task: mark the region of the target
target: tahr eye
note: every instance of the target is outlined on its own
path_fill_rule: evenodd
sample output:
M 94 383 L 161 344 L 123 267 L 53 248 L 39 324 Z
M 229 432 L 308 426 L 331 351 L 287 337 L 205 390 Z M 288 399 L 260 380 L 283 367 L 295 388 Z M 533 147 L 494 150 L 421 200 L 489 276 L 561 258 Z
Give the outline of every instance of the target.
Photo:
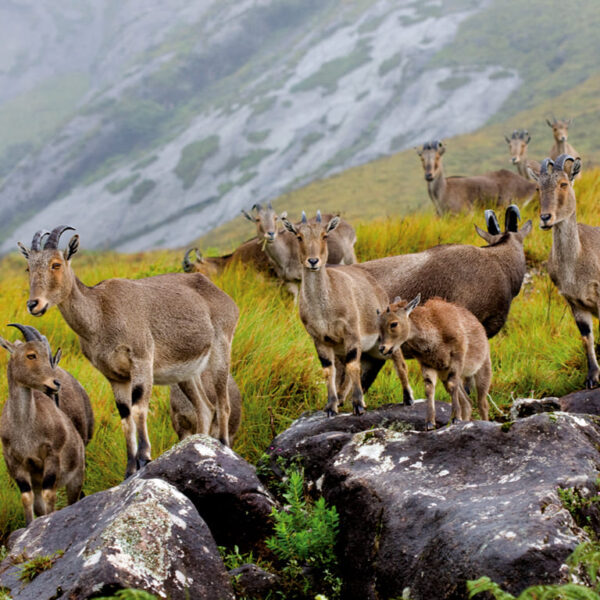
M 568 187 L 568 183 L 565 182 L 561 182 L 560 187 L 564 189 Z
M 51 267 L 53 270 L 57 270 L 61 268 L 61 263 L 53 263 L 51 266 Z
M 30 353 L 26 355 L 28 360 L 35 360 L 37 358 L 35 353 Z
M 398 322 L 392 322 L 390 325 L 390 326 L 392 329 L 397 328 L 398 324 Z

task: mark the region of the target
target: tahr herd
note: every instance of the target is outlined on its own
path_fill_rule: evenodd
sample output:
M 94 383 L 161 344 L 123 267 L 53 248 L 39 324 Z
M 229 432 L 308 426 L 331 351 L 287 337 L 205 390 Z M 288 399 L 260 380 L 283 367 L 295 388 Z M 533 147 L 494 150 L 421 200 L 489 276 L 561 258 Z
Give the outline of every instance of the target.
M 577 223 L 574 181 L 581 174 L 581 159 L 567 141 L 569 121 L 551 120 L 555 143 L 542 163 L 527 158 L 528 131 L 516 130 L 505 138 L 518 173 L 501 170 L 470 177 L 445 177 L 441 162 L 446 146 L 436 139 L 418 149 L 430 198 L 439 216 L 485 206 L 485 230 L 475 227 L 487 246 L 444 244 L 419 252 L 356 263 L 354 227 L 335 214 L 320 214 L 294 223 L 268 205 L 255 204 L 244 216 L 256 226 L 256 236 L 225 257 L 204 258 L 196 248 L 185 252 L 182 273 L 170 273 L 134 280 L 113 278 L 89 288 L 78 279 L 71 261 L 79 247 L 79 235 L 73 235 L 63 251 L 58 242 L 69 225 L 35 233 L 29 248 L 19 243 L 29 271 L 28 313 L 41 318 L 54 304 L 79 338 L 82 354 L 110 381 L 127 448 L 126 478 L 152 460 L 146 420 L 153 385 L 170 385 L 171 421 L 180 440 L 197 432 L 211 435 L 230 446 L 241 422 L 242 398 L 230 371 L 231 347 L 239 315 L 237 305 L 210 280 L 232 262 L 239 261 L 280 278 L 292 293 L 302 321 L 315 346 L 327 385 L 326 413 L 332 417 L 349 396 L 356 416 L 365 413 L 364 396 L 387 359 L 392 360 L 403 389 L 403 403 L 414 404 L 405 359 L 417 359 L 425 382 L 428 430 L 435 429 L 435 386 L 439 377 L 451 397 L 453 421 L 471 419 L 470 390 L 476 393 L 480 418 L 488 420 L 488 395 L 492 374 L 488 339 L 496 335 L 506 322 L 512 301 L 519 292 L 526 272 L 523 244 L 533 225 L 530 220 L 519 228 L 520 208 L 539 194 L 540 228 L 553 230 L 553 243 L 547 267 L 552 280 L 569 305 L 582 337 L 588 364 L 586 387 L 600 384 L 600 370 L 595 353 L 591 317 L 598 317 L 600 301 L 600 228 Z M 84 479 L 86 447 L 95 427 L 90 397 L 72 375 L 59 368 L 60 349 L 53 353 L 48 339 L 32 326 L 11 323 L 25 339 L 12 341 L 0 337 L 0 345 L 10 353 L 7 372 L 9 394 L 0 419 L 0 436 L 8 472 L 19 487 L 27 525 L 35 517 L 53 512 L 58 487 L 65 487 L 69 505 L 80 498 Z M 503 228 L 492 208 L 505 207 Z

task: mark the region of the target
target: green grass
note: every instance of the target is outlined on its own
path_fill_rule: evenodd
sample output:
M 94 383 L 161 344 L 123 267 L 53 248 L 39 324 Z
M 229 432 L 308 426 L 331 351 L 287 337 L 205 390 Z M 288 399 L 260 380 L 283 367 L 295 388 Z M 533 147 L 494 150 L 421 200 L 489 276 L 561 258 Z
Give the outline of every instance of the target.
M 156 181 L 149 179 L 144 179 L 138 184 L 133 188 L 131 196 L 129 200 L 131 204 L 136 204 L 142 201 L 156 186 Z
M 259 276 L 250 268 L 238 265 L 225 273 L 215 282 L 232 296 L 240 308 L 240 317 L 232 350 L 232 369 L 243 398 L 243 422 L 233 448 L 249 461 L 256 461 L 272 439 L 269 411 L 273 412 L 275 431 L 280 432 L 304 411 L 324 407 L 326 394 L 321 371 L 313 345 L 301 322 L 290 297 L 276 281 Z M 497 404 L 506 410 L 513 396 L 563 395 L 583 386 L 586 366 L 578 331 L 564 303 L 541 266 L 551 246 L 551 234 L 535 228 L 525 241 L 526 257 L 535 275 L 514 301 L 506 328 L 490 342 L 494 373 L 491 394 Z M 125 448 L 119 420 L 110 388 L 106 380 L 81 354 L 77 338 L 67 326 L 56 308 L 52 308 L 43 318 L 35 319 L 26 312 L 28 288 L 24 259 L 15 253 L 0 261 L 0 323 L 17 322 L 34 325 L 47 335 L 53 347 L 62 347 L 64 357 L 61 365 L 79 379 L 90 394 L 96 417 L 96 432 L 88 448 L 85 493 L 89 494 L 119 483 L 125 468 Z M 437 219 L 426 213 L 381 219 L 357 226 L 357 255 L 361 261 L 392 254 L 419 251 L 439 243 L 461 242 L 482 245 L 474 230 L 473 224 L 484 225 L 481 213 Z M 89 286 L 109 277 L 138 277 L 180 270 L 181 253 L 172 250 L 128 255 L 84 251 L 74 257 L 72 264 L 79 277 Z M 177 441 L 169 419 L 167 388 L 155 387 L 149 415 L 149 429 L 155 458 Z M 0 461 L 0 544 L 10 531 L 24 524 L 18 489 L 6 473 L 4 461 Z M 600 171 L 592 171 L 577 182 L 580 221 L 600 226 L 596 202 L 600 189 Z M 388 363 L 365 398 L 370 408 L 403 398 L 401 387 L 392 368 Z M 417 397 L 423 397 L 424 389 L 413 360 L 410 364 L 411 381 Z M 7 396 L 6 376 L 0 378 L 0 405 Z M 0 373 L 5 373 L 8 356 L 3 350 L 0 354 Z M 14 340 L 16 333 L 2 325 L 0 335 Z M 531 206 L 522 212 L 524 217 L 536 219 L 536 207 Z M 448 399 L 440 385 L 437 398 Z
M 119 193 L 128 187 L 133 183 L 140 177 L 140 173 L 136 173 L 132 175 L 121 179 L 116 179 L 112 180 L 105 185 L 105 187 L 110 193 L 115 194 Z

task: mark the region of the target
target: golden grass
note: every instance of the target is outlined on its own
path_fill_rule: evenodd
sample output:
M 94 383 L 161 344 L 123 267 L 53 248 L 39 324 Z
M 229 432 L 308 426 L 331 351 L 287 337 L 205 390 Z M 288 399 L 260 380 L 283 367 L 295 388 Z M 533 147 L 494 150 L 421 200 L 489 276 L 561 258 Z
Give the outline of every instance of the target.
M 302 325 L 289 295 L 276 281 L 259 276 L 250 268 L 239 265 L 228 270 L 215 282 L 235 299 L 242 312 L 233 345 L 233 372 L 243 397 L 243 421 L 234 448 L 244 457 L 254 462 L 272 439 L 271 413 L 275 432 L 281 431 L 304 411 L 323 407 L 326 396 L 319 365 L 311 340 Z M 491 394 L 497 404 L 505 408 L 510 404 L 511 396 L 561 395 L 582 387 L 585 375 L 585 360 L 578 333 L 570 315 L 543 268 L 551 243 L 551 233 L 541 231 L 537 226 L 536 207 L 532 205 L 523 211 L 523 217 L 534 219 L 534 230 L 525 242 L 526 254 L 534 277 L 515 300 L 505 329 L 490 342 L 494 372 Z M 88 450 L 85 492 L 89 494 L 121 482 L 125 466 L 125 447 L 110 388 L 105 379 L 81 354 L 76 336 L 67 326 L 55 307 L 38 320 L 28 315 L 25 306 L 28 290 L 24 259 L 15 253 L 1 260 L 0 293 L 1 318 L 0 335 L 14 340 L 17 332 L 3 325 L 14 321 L 35 326 L 49 338 L 53 348 L 62 347 L 64 357 L 61 365 L 76 376 L 90 394 L 96 417 L 96 431 Z M 458 217 L 436 218 L 429 214 L 382 218 L 358 226 L 357 255 L 363 260 L 399 253 L 419 251 L 441 242 L 484 244 L 475 234 L 473 224 L 483 225 L 483 214 L 478 212 Z M 84 283 L 91 285 L 110 277 L 137 277 L 180 270 L 180 252 L 161 251 L 129 255 L 83 252 L 73 258 L 73 267 Z M 154 389 L 148 426 L 155 458 L 177 440 L 169 421 L 167 388 Z M 23 517 L 17 488 L 7 475 L 4 462 L 0 460 L 0 540 L 15 528 L 23 525 Z M 600 226 L 596 202 L 600 185 L 600 170 L 585 174 L 577 184 L 580 221 Z M 369 407 L 401 400 L 401 387 L 389 363 L 382 372 L 366 399 Z M 410 366 L 412 383 L 418 397 L 423 397 L 423 388 L 414 363 Z M 0 406 L 7 396 L 6 376 L 0 375 Z M 5 373 L 8 355 L 4 351 L 0 355 L 0 373 Z M 447 399 L 440 385 L 438 398 Z

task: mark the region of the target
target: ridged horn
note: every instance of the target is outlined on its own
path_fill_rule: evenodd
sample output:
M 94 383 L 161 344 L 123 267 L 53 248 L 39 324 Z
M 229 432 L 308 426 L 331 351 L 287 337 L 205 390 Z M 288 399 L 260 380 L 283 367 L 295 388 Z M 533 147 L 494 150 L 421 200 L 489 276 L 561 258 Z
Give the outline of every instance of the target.
M 38 230 L 34 235 L 32 240 L 31 247 L 31 251 L 41 251 L 41 244 L 43 239 L 46 235 L 50 235 L 50 232 L 46 230 Z
M 48 238 L 44 246 L 44 249 L 57 249 L 59 241 L 61 236 L 64 231 L 69 230 L 74 230 L 76 229 L 70 226 L 62 225 L 53 229 Z
M 566 161 L 571 160 L 571 161 L 575 161 L 574 157 L 570 155 L 565 153 L 557 157 L 553 167 L 556 169 L 565 171 L 564 170 L 564 166 Z
M 505 214 L 505 231 L 516 232 L 518 231 L 518 222 L 521 218 L 520 210 L 516 204 L 512 204 L 507 207 Z
M 22 333 L 23 337 L 26 342 L 33 341 L 42 341 L 47 340 L 38 330 L 31 326 L 24 325 L 17 323 L 9 323 L 8 326 L 14 327 L 18 329 Z
M 545 158 L 542 162 L 540 166 L 540 174 L 547 174 L 548 172 L 548 166 L 552 166 L 554 169 L 555 163 L 549 158 Z
M 302 211 L 302 215 L 301 220 L 302 223 L 307 223 L 307 217 L 305 211 Z
M 317 210 L 316 217 L 316 221 L 317 223 L 321 223 L 322 221 L 321 211 L 319 210 Z
M 497 235 L 501 233 L 501 232 L 498 220 L 494 210 L 491 209 L 487 209 L 484 214 L 488 233 L 492 235 Z
M 197 248 L 190 248 L 185 252 L 184 257 L 182 263 L 184 271 L 188 272 L 188 270 L 192 268 L 192 263 L 190 260 L 190 254 L 193 252 L 198 252 Z

